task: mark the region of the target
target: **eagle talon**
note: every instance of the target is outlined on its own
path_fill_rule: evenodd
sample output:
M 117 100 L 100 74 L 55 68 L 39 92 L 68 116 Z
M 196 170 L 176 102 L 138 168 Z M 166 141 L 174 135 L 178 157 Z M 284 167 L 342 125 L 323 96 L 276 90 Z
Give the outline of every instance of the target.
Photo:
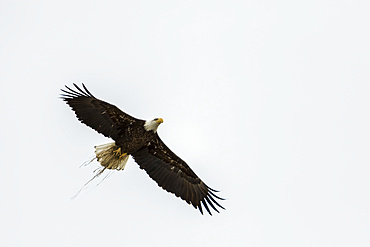
M 113 153 L 117 154 L 116 155 L 121 157 L 122 156 L 121 152 L 121 148 L 119 147 L 118 149 L 113 151 Z

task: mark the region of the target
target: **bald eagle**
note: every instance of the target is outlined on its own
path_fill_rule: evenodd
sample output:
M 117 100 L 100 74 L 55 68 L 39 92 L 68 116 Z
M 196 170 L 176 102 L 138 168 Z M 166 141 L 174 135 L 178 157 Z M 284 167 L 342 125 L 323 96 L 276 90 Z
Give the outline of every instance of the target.
M 215 195 L 217 191 L 207 186 L 193 171 L 186 163 L 168 148 L 160 138 L 157 132 L 158 126 L 163 122 L 163 118 L 156 118 L 152 120 L 141 120 L 133 117 L 125 113 L 115 106 L 94 97 L 82 83 L 83 89 L 74 84 L 76 89 L 72 89 L 67 86 L 62 91 L 61 97 L 72 109 L 80 121 L 100 133 L 107 137 L 112 138 L 114 142 L 94 147 L 97 161 L 106 169 L 115 170 L 123 170 L 130 155 L 132 156 L 141 169 L 145 170 L 150 177 L 161 187 L 165 190 L 176 195 L 197 209 L 203 214 L 202 204 L 207 211 L 212 216 L 210 207 L 219 213 L 218 207 L 224 209 L 215 199 L 225 200 Z

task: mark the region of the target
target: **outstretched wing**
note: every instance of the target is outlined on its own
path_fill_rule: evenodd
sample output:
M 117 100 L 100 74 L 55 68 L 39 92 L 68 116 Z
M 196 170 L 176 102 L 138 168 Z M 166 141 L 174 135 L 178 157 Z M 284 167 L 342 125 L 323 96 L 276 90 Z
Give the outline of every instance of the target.
M 209 206 L 218 212 L 217 206 L 224 209 L 215 199 L 225 200 L 214 194 L 219 191 L 217 191 L 210 188 L 198 177 L 186 163 L 169 149 L 161 140 L 158 135 L 156 139 L 151 141 L 148 145 L 136 152 L 131 154 L 140 167 L 140 168 L 145 170 L 152 179 L 156 181 L 158 185 L 167 191 L 173 193 L 190 204 L 191 204 L 203 214 L 202 205 L 204 206 L 210 215 L 212 215 Z
M 82 84 L 84 91 L 75 84 L 73 85 L 77 88 L 75 90 L 70 88 L 66 85 L 66 90 L 61 89 L 65 94 L 61 95 L 63 100 L 71 107 L 80 121 L 105 136 L 116 140 L 120 133 L 120 130 L 124 129 L 124 126 L 140 121 L 144 124 L 144 120 L 140 120 L 133 117 L 125 113 L 115 106 L 103 101 L 96 98 L 88 91 L 84 84 Z

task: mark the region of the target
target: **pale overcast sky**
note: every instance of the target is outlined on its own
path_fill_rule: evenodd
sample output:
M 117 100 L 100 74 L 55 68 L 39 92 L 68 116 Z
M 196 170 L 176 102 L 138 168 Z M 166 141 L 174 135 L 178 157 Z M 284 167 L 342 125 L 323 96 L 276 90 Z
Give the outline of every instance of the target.
M 18 1 L 2 0 L 0 4 L 0 97 L 2 108 L 0 149 L 1 159 L 0 192 L 0 246 L 272 246 L 370 246 L 370 129 L 370 39 L 369 28 L 370 18 L 368 1 L 180 1 L 174 0 L 160 1 Z M 68 106 L 59 99 L 60 88 L 73 83 L 84 83 L 95 96 L 114 104 L 124 111 L 138 118 L 147 119 L 162 117 L 164 122 L 157 131 L 165 143 L 189 164 L 196 173 L 211 187 L 221 191 L 218 195 L 227 199 L 221 203 L 226 209 L 212 216 L 204 215 L 175 196 L 164 191 L 130 158 L 124 171 L 114 173 L 98 186 L 91 185 L 74 200 L 70 199 L 92 176 L 99 164 L 93 163 L 86 167 L 80 166 L 94 155 L 94 146 L 110 141 L 78 121 Z

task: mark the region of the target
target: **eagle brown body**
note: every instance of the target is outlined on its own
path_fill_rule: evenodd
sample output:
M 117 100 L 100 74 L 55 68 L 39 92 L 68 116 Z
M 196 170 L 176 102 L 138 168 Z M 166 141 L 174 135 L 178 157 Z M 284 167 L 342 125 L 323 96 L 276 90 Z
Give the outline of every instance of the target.
M 141 120 L 133 117 L 123 112 L 115 106 L 94 97 L 83 84 L 83 90 L 74 84 L 76 91 L 66 86 L 67 90 L 63 90 L 62 98 L 73 110 L 80 121 L 105 136 L 113 139 L 115 143 L 96 147 L 96 158 L 106 169 L 115 169 L 119 170 L 123 169 L 130 154 L 139 165 L 141 169 L 144 169 L 151 178 L 156 181 L 158 185 L 167 191 L 174 194 L 200 210 L 203 215 L 202 205 L 205 207 L 209 214 L 212 214 L 208 206 L 219 212 L 215 205 L 224 209 L 215 199 L 224 200 L 213 193 L 218 192 L 207 186 L 192 170 L 188 165 L 165 145 L 156 132 L 158 125 L 164 121 L 161 119 L 156 119 L 149 121 Z

